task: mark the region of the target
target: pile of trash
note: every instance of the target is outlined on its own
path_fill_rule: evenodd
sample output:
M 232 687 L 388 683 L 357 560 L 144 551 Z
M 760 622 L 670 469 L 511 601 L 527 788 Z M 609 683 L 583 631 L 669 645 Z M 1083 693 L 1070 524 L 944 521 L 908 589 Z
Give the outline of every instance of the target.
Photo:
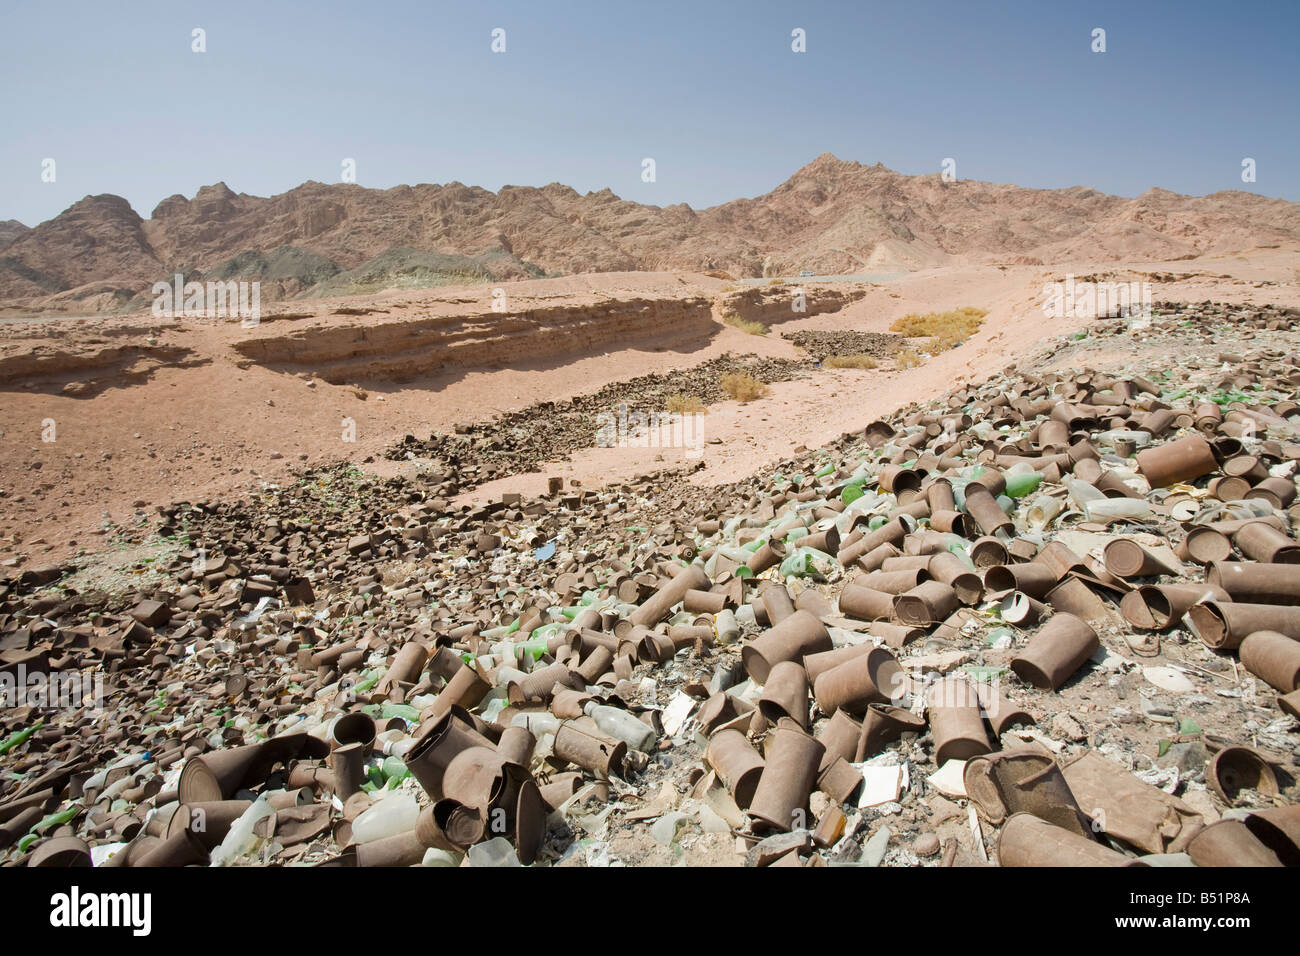
M 615 382 L 598 391 L 557 402 L 539 402 L 522 409 L 500 415 L 488 421 L 460 424 L 452 434 L 433 433 L 424 441 L 409 435 L 384 453 L 385 458 L 396 461 L 422 461 L 440 474 L 458 477 L 460 491 L 497 479 L 537 470 L 546 463 L 563 460 L 598 443 L 602 413 L 616 419 L 620 407 L 662 412 L 674 396 L 690 399 L 704 408 L 729 398 L 721 383 L 725 374 L 745 373 L 767 384 L 792 380 L 806 374 L 813 366 L 805 361 L 728 353 L 699 365 Z
M 1295 778 L 1300 742 L 1300 512 L 1297 496 L 1300 354 L 1262 347 L 1160 371 L 1005 371 L 722 489 L 693 486 L 677 471 L 618 485 L 453 508 L 455 476 L 378 480 L 344 468 L 315 473 L 252 504 L 183 504 L 163 508 L 159 534 L 179 541 L 172 586 L 119 598 L 59 591 L 60 568 L 13 574 L 0 589 L 0 676 L 30 695 L 15 676 L 95 673 L 77 701 L 9 706 L 0 725 L 0 864 L 39 866 L 284 865 L 601 865 L 702 860 L 744 865 L 1295 865 L 1300 859 L 1300 819 Z M 1237 324 L 1268 321 L 1241 309 Z
M 882 359 L 891 359 L 906 343 L 906 338 L 898 333 L 865 332 L 850 330 L 802 330 L 794 332 L 783 332 L 782 337 L 808 352 L 815 362 L 822 362 L 831 355 L 867 355 Z

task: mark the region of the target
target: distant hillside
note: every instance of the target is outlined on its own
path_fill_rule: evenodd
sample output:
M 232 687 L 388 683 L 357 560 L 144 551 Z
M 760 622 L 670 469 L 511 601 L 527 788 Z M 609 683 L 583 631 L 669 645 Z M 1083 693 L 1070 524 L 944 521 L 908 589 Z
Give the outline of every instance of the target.
M 789 274 L 808 269 L 820 274 L 899 271 L 965 262 L 1049 263 L 1081 259 L 1179 259 L 1273 244 L 1300 244 L 1300 204 L 1233 190 L 1191 198 L 1155 188 L 1132 200 L 1081 187 L 1047 191 L 973 181 L 943 182 L 939 175 L 909 176 L 823 154 L 768 194 L 699 210 L 683 205 L 657 207 L 621 200 L 607 189 L 582 195 L 558 183 L 539 188 L 506 186 L 497 193 L 463 184 L 403 186 L 385 190 L 310 182 L 270 199 L 235 193 L 221 183 L 201 188 L 193 199 L 169 196 L 144 220 L 120 196 L 90 196 L 32 230 L 14 222 L 0 224 L 0 304 L 38 307 L 75 302 L 90 308 L 120 308 L 142 302 L 152 282 L 180 271 L 192 278 L 260 279 L 265 299 L 370 292 L 385 288 L 619 270 L 725 271 L 737 277 Z

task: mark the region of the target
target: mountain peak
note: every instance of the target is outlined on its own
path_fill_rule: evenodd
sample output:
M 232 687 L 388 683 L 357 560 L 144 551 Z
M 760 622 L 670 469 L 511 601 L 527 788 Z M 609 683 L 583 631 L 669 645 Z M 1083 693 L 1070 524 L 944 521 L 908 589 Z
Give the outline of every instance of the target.
M 105 192 L 104 194 L 88 195 L 73 204 L 58 217 L 48 222 L 55 222 L 58 218 L 67 217 L 75 218 L 84 217 L 124 218 L 138 222 L 142 221 L 126 198 Z
M 1256 244 L 1300 243 L 1300 204 L 1239 192 L 1197 198 L 1155 189 L 1134 200 L 1077 186 L 1053 191 L 965 180 L 956 188 L 937 188 L 940 174 L 905 175 L 824 152 L 766 194 L 698 210 L 680 203 L 659 207 L 621 199 L 609 187 L 581 195 L 558 182 L 539 188 L 506 185 L 496 192 L 455 183 L 383 189 L 309 182 L 271 198 L 237 194 L 222 181 L 202 187 L 190 201 L 177 194 L 162 201 L 149 221 L 142 221 L 121 196 L 88 196 L 51 221 L 25 233 L 14 226 L 0 266 L 0 301 L 31 301 L 95 281 L 137 295 L 140 283 L 170 263 L 186 263 L 201 271 L 243 268 L 239 264 L 290 246 L 280 297 L 309 294 L 325 264 L 346 272 L 374 261 L 391 270 L 392 250 L 406 250 L 404 261 L 447 262 L 491 249 L 509 250 L 508 274 L 567 274 L 614 271 L 720 271 L 751 277 L 770 270 L 827 274 L 928 269 L 950 264 L 1027 257 L 1047 263 L 1111 259 L 1121 247 L 1126 255 L 1175 260 Z
M 6 221 L 0 221 L 0 249 L 5 248 L 17 239 L 31 231 L 26 225 L 16 220 L 11 219 Z
M 805 175 L 824 175 L 828 173 L 835 172 L 858 166 L 860 164 L 841 160 L 830 152 L 824 152 L 808 163 L 798 169 L 791 178 L 795 178 Z
M 230 200 L 238 197 L 224 182 L 218 182 L 214 184 L 200 187 L 194 199 L 217 199 Z
M 1178 193 L 1159 187 L 1151 187 L 1138 196 L 1138 200 L 1148 200 L 1152 199 L 1169 200 L 1182 198 Z

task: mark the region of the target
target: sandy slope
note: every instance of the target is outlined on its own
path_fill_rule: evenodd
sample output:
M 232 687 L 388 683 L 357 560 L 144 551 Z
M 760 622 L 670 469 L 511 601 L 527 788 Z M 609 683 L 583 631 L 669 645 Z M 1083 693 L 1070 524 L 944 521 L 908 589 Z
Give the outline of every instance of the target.
M 803 445 L 811 448 L 906 404 L 1013 363 L 1042 339 L 1085 324 L 1082 319 L 1047 320 L 1038 305 L 1044 281 L 1117 269 L 1116 281 L 1154 272 L 1173 280 L 1152 282 L 1155 300 L 1300 304 L 1300 253 L 1293 249 L 1269 249 L 1181 262 L 949 268 L 919 272 L 867 289 L 864 297 L 839 311 L 786 321 L 764 338 L 691 314 L 685 340 L 677 327 L 635 326 L 632 342 L 617 334 L 588 348 L 547 349 L 557 330 L 540 321 L 532 338 L 516 338 L 500 354 L 500 367 L 450 367 L 405 381 L 325 382 L 300 369 L 262 366 L 235 349 L 251 333 L 236 326 L 160 322 L 147 316 L 0 327 L 0 559 L 31 565 L 106 546 L 105 518 L 124 526 L 143 520 L 161 502 L 254 494 L 266 482 L 285 481 L 294 468 L 347 459 L 384 474 L 412 466 L 383 460 L 382 452 L 408 432 L 417 436 L 541 401 L 591 392 L 605 384 L 650 372 L 692 366 L 728 351 L 792 357 L 803 355 L 778 333 L 806 328 L 883 331 L 904 312 L 974 305 L 990 310 L 984 326 L 971 341 L 910 371 L 818 371 L 808 379 L 776 384 L 770 397 L 744 406 L 732 401 L 713 407 L 705 419 L 705 465 L 694 481 L 728 482 Z M 695 273 L 605 273 L 504 284 L 512 313 L 581 318 L 594 309 L 629 300 L 653 300 L 673 316 L 674 303 L 716 298 L 728 283 Z M 466 319 L 490 310 L 491 288 L 478 286 L 383 294 L 356 301 L 313 303 L 315 318 L 264 322 L 252 335 L 277 336 L 298 327 L 327 332 L 344 324 L 369 337 L 394 324 L 445 319 L 454 328 L 491 326 Z M 589 486 L 685 461 L 674 449 L 596 449 L 545 471 L 481 486 L 472 497 L 542 489 L 554 473 Z M 361 316 L 330 315 L 338 305 L 385 310 Z M 343 442 L 343 419 L 355 421 L 356 443 Z M 41 440 L 47 418 L 55 421 L 55 442 Z

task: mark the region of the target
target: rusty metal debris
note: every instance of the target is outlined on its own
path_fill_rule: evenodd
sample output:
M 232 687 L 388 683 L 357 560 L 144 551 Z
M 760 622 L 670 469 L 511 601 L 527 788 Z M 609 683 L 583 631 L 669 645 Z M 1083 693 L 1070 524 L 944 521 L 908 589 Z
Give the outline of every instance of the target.
M 164 585 L 121 598 L 56 590 L 60 569 L 25 569 L 0 584 L 0 672 L 8 681 L 77 671 L 97 679 L 73 699 L 7 707 L 0 735 L 0 862 L 34 866 L 332 865 L 381 866 L 665 862 L 687 853 L 747 865 L 1134 865 L 1180 853 L 1201 865 L 1296 863 L 1295 763 L 1300 662 L 1300 544 L 1296 537 L 1300 356 L 1263 349 L 1180 369 L 1183 379 L 1135 370 L 1008 371 L 882 421 L 727 488 L 700 488 L 669 472 L 597 492 L 553 484 L 547 496 L 454 507 L 463 478 L 450 474 L 380 481 L 336 468 L 246 506 L 191 502 L 161 508 L 159 534 L 179 541 Z M 1267 309 L 1206 313 L 1249 329 L 1277 320 Z

